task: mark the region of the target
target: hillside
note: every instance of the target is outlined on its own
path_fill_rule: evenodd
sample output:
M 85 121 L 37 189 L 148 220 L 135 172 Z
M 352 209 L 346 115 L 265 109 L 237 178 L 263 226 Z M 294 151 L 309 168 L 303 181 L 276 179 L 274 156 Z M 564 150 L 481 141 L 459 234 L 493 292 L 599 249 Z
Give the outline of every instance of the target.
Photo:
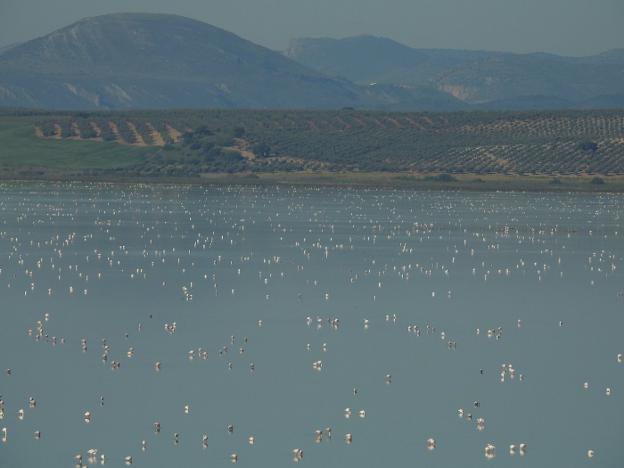
M 504 53 L 497 53 L 463 50 L 443 50 L 415 49 L 386 38 L 365 35 L 341 39 L 319 38 L 293 39 L 285 52 L 286 56 L 306 66 L 331 76 L 339 76 L 360 84 L 381 83 L 389 83 L 410 86 L 434 85 L 433 80 L 442 73 L 455 68 L 460 65 L 489 58 Z
M 0 173 L 6 178 L 58 175 L 62 178 L 106 177 L 114 179 L 128 177 L 147 179 L 212 177 L 216 174 L 322 174 L 406 174 L 413 178 L 446 173 L 458 177 L 471 177 L 475 180 L 501 176 L 524 180 L 528 177 L 569 178 L 624 176 L 624 111 L 502 112 L 404 113 L 362 111 L 314 111 L 189 110 L 185 111 L 87 112 L 74 113 L 6 112 L 0 115 Z
M 364 36 L 342 39 L 296 39 L 285 54 L 273 51 L 206 23 L 174 15 L 152 14 L 113 14 L 85 19 L 42 37 L 0 49 L 0 107 L 70 110 L 106 110 L 196 108 L 295 109 L 339 109 L 343 107 L 391 111 L 513 110 L 622 108 L 624 104 L 624 49 L 614 50 L 590 57 L 573 58 L 544 54 L 516 54 L 478 51 L 414 49 L 385 38 Z
M 527 109 L 620 107 L 624 97 L 624 51 L 620 49 L 589 57 L 565 57 L 549 54 L 518 54 L 498 52 L 422 49 L 414 49 L 385 38 L 361 36 L 343 39 L 295 39 L 284 55 L 302 64 L 332 76 L 340 76 L 360 84 L 377 83 L 400 85 L 408 87 L 429 87 L 449 94 L 474 107 L 490 109 Z
M 0 54 L 0 106 L 60 109 L 102 109 L 192 107 L 246 107 L 263 108 L 298 107 L 315 108 L 353 106 L 376 103 L 363 90 L 344 80 L 331 79 L 290 60 L 282 55 L 243 39 L 231 33 L 204 23 L 179 16 L 148 14 L 115 14 L 85 19 L 48 35 L 10 48 Z
M 345 79 L 327 76 L 304 66 L 284 56 L 208 24 L 179 16 L 154 14 L 114 14 L 85 19 L 41 38 L 8 47 L 0 51 L 0 107 L 15 107 L 71 110 L 76 109 L 225 108 L 300 108 L 315 109 L 353 107 L 394 110 L 458 110 L 466 106 L 450 94 L 431 88 L 413 89 L 390 84 L 378 88 L 357 85 Z

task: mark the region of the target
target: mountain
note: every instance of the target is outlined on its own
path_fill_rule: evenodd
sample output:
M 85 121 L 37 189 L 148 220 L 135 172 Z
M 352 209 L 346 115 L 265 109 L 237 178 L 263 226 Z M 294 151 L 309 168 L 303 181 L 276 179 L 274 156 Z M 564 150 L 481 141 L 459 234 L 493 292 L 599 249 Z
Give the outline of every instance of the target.
M 508 108 L 512 109 L 585 107 L 593 101 L 614 108 L 620 100 L 610 102 L 606 97 L 624 95 L 624 49 L 618 49 L 588 57 L 565 57 L 546 53 L 520 54 L 500 52 L 423 49 L 414 49 L 391 40 L 372 36 L 360 36 L 343 39 L 298 39 L 293 41 L 284 55 L 304 65 L 335 77 L 342 77 L 361 84 L 373 82 L 406 86 L 432 87 L 453 96 L 467 104 L 475 105 L 480 108 Z
M 0 55 L 19 45 L 19 43 L 12 43 L 14 44 L 3 45 L 5 46 L 0 46 Z
M 590 64 L 615 64 L 620 65 L 624 64 L 624 48 L 620 48 L 618 49 L 613 49 L 596 55 L 577 58 L 568 58 L 568 60 L 577 61 L 581 63 Z
M 343 77 L 355 82 L 365 83 L 378 82 L 402 84 L 398 77 L 411 77 L 408 71 L 412 67 L 421 65 L 424 61 L 422 53 L 386 38 L 379 38 L 371 36 L 359 36 L 339 40 L 326 38 L 312 39 L 297 39 L 292 41 L 285 55 L 290 58 L 328 75 Z
M 606 95 L 596 96 L 581 103 L 579 107 L 582 109 L 624 109 L 624 94 L 620 94 L 616 95 Z
M 444 72 L 463 64 L 496 56 L 502 54 L 477 51 L 415 49 L 386 38 L 366 35 L 341 39 L 307 38 L 292 40 L 284 55 L 293 60 L 331 76 L 339 76 L 358 83 L 367 84 L 371 82 L 412 86 L 430 85 L 433 78 Z
M 280 54 L 243 39 L 231 33 L 207 24 L 180 16 L 153 14 L 114 14 L 85 19 L 50 34 L 10 48 L 0 54 L 0 105 L 60 109 L 102 109 L 193 107 L 238 107 L 271 108 L 298 107 L 315 108 L 370 105 L 381 105 L 363 89 L 345 80 L 330 78 L 297 63 Z
M 525 55 L 511 54 L 472 62 L 455 68 L 440 75 L 435 80 L 438 88 L 449 93 L 466 102 L 477 103 L 538 95 L 567 100 L 576 103 L 588 100 L 597 96 L 624 93 L 624 63 L 587 63 L 580 60 L 529 54 Z
M 467 104 L 447 93 L 430 86 L 407 86 L 379 83 L 370 83 L 366 88 L 366 94 L 371 102 L 380 103 L 373 108 L 394 111 L 451 111 L 468 110 L 472 107 Z
M 514 98 L 489 101 L 481 104 L 475 104 L 471 107 L 494 111 L 503 111 L 511 109 L 521 111 L 527 111 L 547 109 L 558 109 L 556 110 L 572 109 L 576 107 L 593 108 L 605 108 L 602 106 L 593 106 L 589 103 L 582 103 L 586 105 L 576 104 L 561 98 L 551 96 L 535 95 L 528 95 Z
M 359 107 L 390 110 L 456 110 L 465 107 L 461 101 L 430 86 L 411 89 L 392 84 L 379 88 L 357 85 L 345 79 L 327 76 L 275 52 L 206 23 L 174 15 L 150 14 L 114 14 L 85 19 L 43 37 L 0 50 L 0 106 L 58 109 L 203 108 L 326 108 Z
M 0 106 L 54 109 L 234 108 L 297 108 L 314 109 L 350 107 L 399 111 L 446 111 L 480 109 L 524 109 L 621 107 L 624 94 L 624 48 L 589 57 L 563 57 L 550 54 L 517 54 L 481 51 L 414 49 L 385 38 L 364 36 L 342 39 L 301 39 L 293 41 L 285 54 L 273 51 L 206 23 L 174 15 L 125 13 L 87 18 L 45 36 L 26 42 L 0 48 Z

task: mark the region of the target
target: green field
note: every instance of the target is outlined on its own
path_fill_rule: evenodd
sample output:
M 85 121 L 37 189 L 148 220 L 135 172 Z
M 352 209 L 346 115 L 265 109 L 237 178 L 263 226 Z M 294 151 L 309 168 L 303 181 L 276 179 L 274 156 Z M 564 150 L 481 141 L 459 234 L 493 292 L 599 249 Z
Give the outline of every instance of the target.
M 161 180 L 265 182 L 363 184 L 508 188 L 517 184 L 559 190 L 584 188 L 594 190 L 619 190 L 624 172 L 624 111 L 574 111 L 519 113 L 497 112 L 419 113 L 388 113 L 346 109 L 338 111 L 268 111 L 234 110 L 65 113 L 3 111 L 0 115 L 0 168 L 3 179 L 22 178 Z M 449 174 L 440 179 L 436 174 Z
M 60 140 L 35 137 L 32 117 L 2 116 L 0 120 L 0 165 L 3 170 L 24 170 L 43 169 L 61 172 L 79 172 L 87 170 L 110 170 L 130 167 L 145 159 L 146 155 L 150 153 L 150 148 L 140 148 L 109 142 Z

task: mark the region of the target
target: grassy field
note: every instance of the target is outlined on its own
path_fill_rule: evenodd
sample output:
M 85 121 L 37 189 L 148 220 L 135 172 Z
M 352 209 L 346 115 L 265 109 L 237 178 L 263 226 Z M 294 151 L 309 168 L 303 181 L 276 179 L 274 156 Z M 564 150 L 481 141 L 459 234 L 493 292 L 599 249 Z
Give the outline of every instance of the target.
M 60 140 L 49 138 L 37 138 L 34 132 L 32 119 L 28 117 L 6 116 L 0 118 L 0 165 L 4 170 L 29 169 L 44 169 L 62 172 L 79 172 L 84 170 L 113 169 L 119 169 L 130 167 L 143 160 L 151 152 L 150 148 L 143 148 L 121 145 L 111 142 Z
M 201 183 L 261 183 L 318 184 L 488 190 L 549 190 L 624 191 L 624 111 L 580 111 L 525 113 L 478 112 L 437 114 L 423 113 L 389 113 L 347 110 L 339 111 L 161 111 L 97 113 L 0 112 L 0 179 L 150 180 Z

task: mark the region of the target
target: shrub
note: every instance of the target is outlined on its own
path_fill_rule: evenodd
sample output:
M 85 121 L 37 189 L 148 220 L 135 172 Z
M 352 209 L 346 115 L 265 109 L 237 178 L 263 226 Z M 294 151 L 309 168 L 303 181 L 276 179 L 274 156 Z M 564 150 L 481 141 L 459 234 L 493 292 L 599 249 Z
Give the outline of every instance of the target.
M 262 143 L 258 143 L 260 144 L 256 144 L 251 147 L 251 151 L 258 157 L 269 157 L 271 153 L 271 149 L 269 145 Z
M 447 173 L 443 173 L 436 176 L 429 176 L 425 177 L 425 180 L 431 181 L 442 182 L 456 182 L 457 180 L 455 177 Z
M 590 141 L 584 141 L 580 143 L 577 146 L 579 150 L 586 151 L 596 152 L 598 149 L 598 145 L 596 142 Z

